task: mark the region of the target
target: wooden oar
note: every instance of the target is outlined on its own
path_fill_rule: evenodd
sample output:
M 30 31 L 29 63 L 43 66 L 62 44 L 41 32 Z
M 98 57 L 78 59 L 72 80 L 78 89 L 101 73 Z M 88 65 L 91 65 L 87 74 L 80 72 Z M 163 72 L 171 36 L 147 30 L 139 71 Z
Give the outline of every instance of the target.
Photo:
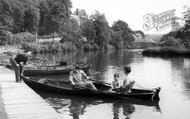
M 95 80 L 90 78 L 87 80 L 93 81 L 99 83 L 105 84 L 111 86 L 111 85 L 112 84 L 101 81 Z

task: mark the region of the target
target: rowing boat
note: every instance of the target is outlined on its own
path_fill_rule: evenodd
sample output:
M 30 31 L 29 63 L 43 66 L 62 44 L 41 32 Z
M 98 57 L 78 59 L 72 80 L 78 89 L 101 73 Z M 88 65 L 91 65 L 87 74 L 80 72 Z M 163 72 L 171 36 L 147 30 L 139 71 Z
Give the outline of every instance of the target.
M 96 87 L 99 90 L 92 90 L 84 88 L 72 86 L 70 82 L 59 81 L 47 80 L 47 82 L 45 83 L 40 82 L 35 79 L 31 77 L 22 77 L 24 82 L 30 87 L 34 89 L 35 90 L 41 90 L 51 92 L 67 94 L 77 95 L 93 97 L 103 98 L 107 99 L 105 98 L 123 99 L 125 100 L 130 99 L 149 100 L 154 101 L 159 100 L 159 96 L 160 88 L 156 88 L 152 90 L 150 90 L 136 89 L 132 88 L 130 93 L 125 93 L 110 91 L 107 85 L 102 84 L 101 86 L 100 83 L 93 82 Z
M 37 66 L 33 65 L 29 65 L 24 67 L 23 75 L 26 76 L 35 76 L 50 75 L 58 75 L 65 74 L 69 74 L 72 69 L 73 69 L 74 65 L 68 65 L 64 66 L 60 65 L 44 66 Z M 88 72 L 91 67 L 92 66 L 88 64 L 84 64 L 80 66 L 79 66 L 81 70 L 82 70 L 87 73 L 88 73 Z

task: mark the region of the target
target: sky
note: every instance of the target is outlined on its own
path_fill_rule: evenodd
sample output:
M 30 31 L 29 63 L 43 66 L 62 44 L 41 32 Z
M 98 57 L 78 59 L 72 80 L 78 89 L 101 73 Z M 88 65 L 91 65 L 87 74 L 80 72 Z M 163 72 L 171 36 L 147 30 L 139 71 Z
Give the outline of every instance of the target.
M 143 24 L 146 22 L 143 20 L 143 16 L 150 13 L 158 14 L 166 11 L 175 9 L 175 12 L 176 16 L 181 17 L 182 13 L 185 9 L 184 8 L 185 4 L 186 6 L 190 6 L 190 0 L 71 0 L 73 8 L 72 7 L 72 11 L 75 11 L 77 7 L 79 9 L 83 9 L 89 14 L 95 13 L 94 12 L 95 10 L 99 10 L 98 11 L 105 14 L 106 18 L 107 19 L 110 26 L 112 25 L 114 21 L 121 20 L 125 21 L 129 26 L 131 28 L 134 30 L 141 30 L 146 33 L 158 33 L 167 32 L 167 30 L 161 32 L 154 29 L 147 31 L 146 32 L 143 28 Z

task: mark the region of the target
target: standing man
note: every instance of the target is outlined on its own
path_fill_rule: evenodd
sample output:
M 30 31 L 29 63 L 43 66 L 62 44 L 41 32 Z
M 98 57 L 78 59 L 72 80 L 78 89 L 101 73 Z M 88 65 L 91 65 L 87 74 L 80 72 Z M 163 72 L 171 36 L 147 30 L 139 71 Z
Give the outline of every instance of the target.
M 18 53 L 15 55 L 14 55 L 10 58 L 10 62 L 13 67 L 13 68 L 15 71 L 16 82 L 21 82 L 21 77 L 23 74 L 23 66 L 27 63 L 28 57 L 31 53 L 29 51 L 28 53 L 24 54 L 26 53 Z

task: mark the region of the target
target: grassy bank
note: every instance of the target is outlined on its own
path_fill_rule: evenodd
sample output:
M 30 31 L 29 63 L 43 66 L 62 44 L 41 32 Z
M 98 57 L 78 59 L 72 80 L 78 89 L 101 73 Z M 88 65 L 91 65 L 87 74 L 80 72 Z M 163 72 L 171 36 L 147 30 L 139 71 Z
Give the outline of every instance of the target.
M 46 41 L 48 42 L 36 43 L 37 42 L 30 43 L 26 42 L 21 44 L 21 46 L 22 50 L 26 51 L 30 51 L 34 53 L 56 53 L 61 52 L 74 51 L 78 50 L 89 51 L 106 50 L 111 50 L 115 49 L 114 46 L 108 45 L 107 45 L 105 49 L 101 49 L 97 44 L 81 44 L 80 47 L 78 47 L 74 44 L 71 42 L 66 42 L 62 43 L 55 41 L 50 42 Z
M 142 54 L 145 56 L 152 56 L 156 57 L 154 56 L 163 57 L 190 57 L 190 50 L 184 49 L 167 48 L 156 48 L 156 49 L 154 48 L 152 49 L 146 49 L 142 51 Z
M 76 46 L 69 42 L 65 43 L 62 43 L 62 44 L 58 42 L 44 42 L 42 43 L 22 43 L 22 45 L 21 46 L 24 51 L 30 51 L 34 53 L 55 53 L 60 52 L 73 51 L 77 50 Z

